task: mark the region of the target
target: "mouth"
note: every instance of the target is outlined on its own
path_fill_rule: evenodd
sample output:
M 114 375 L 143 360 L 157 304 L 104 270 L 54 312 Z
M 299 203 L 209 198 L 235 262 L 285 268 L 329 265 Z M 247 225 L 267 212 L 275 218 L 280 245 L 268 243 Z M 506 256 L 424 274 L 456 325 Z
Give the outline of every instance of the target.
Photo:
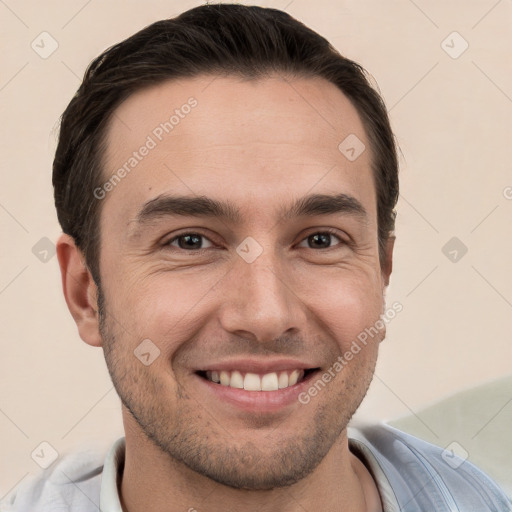
M 237 370 L 209 370 L 195 372 L 201 377 L 211 383 L 230 388 L 238 389 L 242 389 L 246 391 L 269 392 L 286 389 L 300 384 L 306 380 L 320 368 L 311 368 L 309 369 L 294 369 L 263 373 L 246 372 Z
M 202 397 L 207 397 L 207 402 L 221 407 L 224 412 L 224 419 L 233 414 L 244 419 L 254 414 L 261 414 L 278 415 L 285 411 L 290 412 L 290 408 L 302 407 L 299 397 L 311 384 L 312 380 L 321 373 L 321 367 L 311 361 L 302 361 L 290 358 L 284 358 L 266 359 L 253 357 L 232 359 L 207 363 L 193 371 L 198 390 Z

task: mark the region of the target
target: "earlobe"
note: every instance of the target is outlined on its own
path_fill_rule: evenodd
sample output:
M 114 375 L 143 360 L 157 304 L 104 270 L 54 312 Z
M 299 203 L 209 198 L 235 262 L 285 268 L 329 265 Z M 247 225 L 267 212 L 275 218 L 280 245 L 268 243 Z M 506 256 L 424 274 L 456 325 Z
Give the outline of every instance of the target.
M 91 274 L 85 263 L 81 252 L 75 244 L 73 238 L 63 233 L 57 242 L 57 254 L 60 268 L 63 291 L 67 305 L 74 320 L 77 325 L 80 337 L 91 346 L 102 346 L 102 341 L 99 326 L 99 319 L 97 303 L 98 291 Z

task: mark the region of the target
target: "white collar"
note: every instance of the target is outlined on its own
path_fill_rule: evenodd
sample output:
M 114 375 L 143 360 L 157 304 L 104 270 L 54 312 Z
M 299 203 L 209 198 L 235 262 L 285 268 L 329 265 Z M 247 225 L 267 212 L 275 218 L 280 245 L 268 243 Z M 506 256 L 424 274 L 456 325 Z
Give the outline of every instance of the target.
M 120 480 L 120 476 L 124 467 L 125 451 L 125 437 L 121 437 L 114 443 L 107 454 L 104 464 L 101 482 L 100 499 L 100 512 L 123 512 L 120 501 L 118 485 Z
M 120 501 L 119 494 L 119 487 L 120 479 L 124 467 L 126 442 L 124 437 L 120 437 L 112 446 L 107 454 L 104 464 L 101 482 L 100 499 L 100 512 L 123 512 Z M 350 428 L 349 444 L 352 451 L 355 451 L 364 464 L 369 468 L 376 482 L 383 502 L 384 511 L 390 511 L 399 510 L 398 503 L 390 484 L 382 469 L 370 450 L 360 438 L 359 440 L 355 429 Z

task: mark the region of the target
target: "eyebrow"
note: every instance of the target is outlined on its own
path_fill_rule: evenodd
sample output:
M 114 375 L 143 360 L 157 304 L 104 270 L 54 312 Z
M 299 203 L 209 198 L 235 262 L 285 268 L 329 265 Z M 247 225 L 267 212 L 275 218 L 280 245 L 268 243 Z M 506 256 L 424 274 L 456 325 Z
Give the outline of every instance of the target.
M 143 225 L 162 218 L 174 216 L 184 216 L 221 218 L 234 224 L 241 224 L 243 217 L 240 209 L 228 200 L 218 200 L 204 196 L 178 196 L 165 194 L 157 197 L 145 203 L 136 217 L 135 221 L 136 225 Z M 355 197 L 345 194 L 330 195 L 326 194 L 312 194 L 298 199 L 289 207 L 281 207 L 277 213 L 286 221 L 295 217 L 337 214 L 342 214 L 354 217 L 365 222 L 367 218 L 367 212 L 363 206 Z

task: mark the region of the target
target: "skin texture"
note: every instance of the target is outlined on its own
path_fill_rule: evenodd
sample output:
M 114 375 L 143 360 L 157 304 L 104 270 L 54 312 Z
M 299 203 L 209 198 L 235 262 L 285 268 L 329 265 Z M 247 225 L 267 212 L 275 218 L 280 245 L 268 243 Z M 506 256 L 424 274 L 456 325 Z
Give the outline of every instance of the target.
M 365 328 L 375 324 L 384 308 L 384 295 L 391 271 L 393 237 L 387 247 L 389 266 L 381 268 L 378 255 L 376 195 L 371 168 L 370 145 L 356 109 L 336 87 L 323 79 L 274 77 L 253 81 L 232 77 L 203 77 L 162 83 L 134 94 L 119 106 L 108 130 L 105 181 L 127 161 L 159 124 L 193 97 L 198 104 L 168 133 L 149 152 L 102 200 L 100 272 L 101 290 L 97 289 L 72 238 L 63 234 L 57 246 L 66 299 L 82 339 L 90 345 L 103 347 L 109 372 L 122 402 L 127 445 L 125 469 L 120 489 L 124 511 L 233 510 L 275 511 L 322 510 L 381 511 L 377 489 L 367 469 L 349 450 L 345 427 L 367 392 L 385 329 L 352 358 L 329 384 L 305 406 L 297 401 L 276 410 L 258 413 L 237 408 L 209 393 L 195 371 L 234 358 L 292 358 L 325 372 Z M 202 196 L 229 201 L 241 210 L 238 224 L 224 218 L 161 216 L 141 226 L 136 217 L 144 203 L 163 194 Z M 343 213 L 284 218 L 279 212 L 304 195 L 341 193 L 355 197 L 368 212 L 365 221 Z M 352 163 L 337 148 L 349 134 L 356 134 L 367 149 Z M 150 339 L 161 353 L 148 367 L 133 354 L 143 339 Z M 251 264 L 244 260 L 235 250 L 250 235 L 263 251 Z M 201 234 L 202 248 L 190 250 L 178 235 Z M 311 242 L 311 235 L 335 230 L 324 247 Z M 98 297 L 103 304 L 99 315 Z

